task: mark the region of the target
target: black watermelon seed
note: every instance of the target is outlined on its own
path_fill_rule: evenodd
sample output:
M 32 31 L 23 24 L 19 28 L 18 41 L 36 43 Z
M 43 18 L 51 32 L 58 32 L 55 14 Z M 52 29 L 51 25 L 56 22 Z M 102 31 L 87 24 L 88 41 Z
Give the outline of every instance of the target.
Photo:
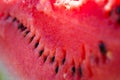
M 27 29 L 27 27 L 25 27 L 21 22 L 18 26 L 18 30 L 19 28 L 22 32 L 23 31 Z
M 47 58 L 47 56 L 44 56 L 44 64 L 46 62 Z
M 120 14 L 120 5 L 119 7 L 118 5 L 116 10 L 117 14 Z
M 62 63 L 63 65 L 65 62 L 65 58 L 63 58 Z
M 55 61 L 55 57 L 54 55 L 51 59 L 51 63 L 53 63 Z
M 28 28 L 26 27 L 25 27 L 21 30 L 24 31 Z
M 43 56 L 42 55 L 44 51 L 44 49 L 42 49 L 41 51 L 40 49 L 39 56 Z
M 25 27 L 21 28 L 21 31 L 25 31 L 27 28 L 28 27 Z
M 27 34 L 31 31 L 28 30 L 24 33 Z
M 63 65 L 65 62 L 65 58 L 63 58 L 62 63 Z
M 73 74 L 74 73 L 76 72 L 75 67 L 74 65 L 71 69 Z
M 27 30 L 25 33 L 24 37 L 26 37 L 26 35 L 31 31 Z
M 39 44 L 39 41 L 37 41 L 34 46 L 34 48 L 37 48 Z
M 18 29 L 21 29 L 23 27 L 22 24 L 19 24 L 18 27 Z
M 56 75 L 57 74 L 59 70 L 59 66 L 56 66 L 55 71 Z
M 22 23 L 18 24 L 18 29 L 20 29 L 24 27 Z
M 29 43 L 31 43 L 33 40 L 35 36 L 34 34 L 30 39 Z
M 16 17 L 14 18 L 13 19 L 12 21 L 14 22 L 17 21 Z
M 99 45 L 99 49 L 102 54 L 102 55 L 106 55 L 107 52 L 105 44 L 102 42 L 100 42 Z
M 78 69 L 78 71 L 81 77 L 83 75 L 81 65 Z

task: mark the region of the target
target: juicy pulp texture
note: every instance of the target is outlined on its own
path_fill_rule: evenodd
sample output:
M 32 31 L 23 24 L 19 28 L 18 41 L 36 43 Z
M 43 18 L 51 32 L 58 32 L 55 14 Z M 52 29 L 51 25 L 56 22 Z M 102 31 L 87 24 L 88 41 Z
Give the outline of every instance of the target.
M 42 0 L 35 0 L 37 1 L 29 0 L 11 0 L 6 3 L 2 0 L 0 2 L 0 42 L 1 46 L 4 45 L 3 49 L 8 51 L 4 54 L 0 53 L 2 56 L 0 57 L 5 57 L 5 60 L 14 67 L 18 74 L 24 76 L 28 80 L 119 80 L 120 78 L 120 69 L 119 71 L 120 66 L 119 62 L 120 60 L 119 56 L 120 50 L 119 51 L 120 43 L 120 25 L 119 21 L 120 16 L 119 11 L 117 12 L 115 11 L 119 9 L 119 0 L 117 3 L 111 4 L 112 9 L 111 7 L 110 11 L 105 11 L 104 7 L 107 3 L 102 2 L 96 3 L 94 0 L 90 1 L 89 0 L 82 4 L 78 7 L 74 7 L 70 8 L 64 4 L 57 5 L 55 0 L 46 1 Z M 59 3 L 59 0 L 56 1 Z

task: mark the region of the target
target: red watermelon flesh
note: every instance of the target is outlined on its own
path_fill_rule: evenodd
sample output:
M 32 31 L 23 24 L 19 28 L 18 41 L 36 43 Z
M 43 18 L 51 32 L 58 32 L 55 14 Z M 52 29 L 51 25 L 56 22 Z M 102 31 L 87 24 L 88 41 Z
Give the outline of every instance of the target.
M 16 73 L 21 76 L 27 80 L 120 80 L 120 65 L 119 63 L 120 59 L 119 57 L 120 49 L 120 1 L 116 0 L 105 0 L 101 1 L 97 0 L 64 0 L 66 1 L 60 0 L 6 0 L 1 0 L 0 3 L 0 43 L 1 49 L 0 56 L 4 61 L 8 63 L 8 66 L 13 68 Z

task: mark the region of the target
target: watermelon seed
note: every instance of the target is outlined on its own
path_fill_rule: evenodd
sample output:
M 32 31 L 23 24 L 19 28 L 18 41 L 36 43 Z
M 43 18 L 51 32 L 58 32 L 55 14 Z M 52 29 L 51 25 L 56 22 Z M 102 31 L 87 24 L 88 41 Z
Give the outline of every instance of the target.
M 29 43 L 31 43 L 33 40 L 35 36 L 34 34 L 30 39 Z
M 21 29 L 23 26 L 21 23 L 18 25 L 18 29 Z
M 57 65 L 55 69 L 55 73 L 57 74 L 59 70 L 59 66 Z
M 39 44 L 39 41 L 37 41 L 34 46 L 34 48 L 37 48 Z
M 81 65 L 78 69 L 80 76 L 82 76 L 83 72 L 82 74 L 82 70 Z
M 117 14 L 120 14 L 120 6 L 118 6 L 116 10 Z
M 53 63 L 55 61 L 55 57 L 54 55 L 51 59 L 51 63 Z
M 25 27 L 21 30 L 24 31 L 28 28 L 26 27 Z
M 14 22 L 17 21 L 16 17 L 14 18 L 13 19 L 12 21 Z
M 42 55 L 44 51 L 44 49 L 42 49 L 41 51 L 40 49 L 39 56 L 43 56 Z
M 30 31 L 28 29 L 26 32 L 25 30 L 25 34 L 24 37 L 26 37 L 26 36 Z
M 99 44 L 99 49 L 102 54 L 102 55 L 106 55 L 107 52 L 105 44 L 101 41 Z
M 44 64 L 46 62 L 47 58 L 47 56 L 45 56 L 44 59 Z
M 66 49 L 63 49 L 64 56 L 62 60 L 62 64 L 64 64 L 66 60 L 65 56 L 66 58 Z
M 102 55 L 102 62 L 105 63 L 107 58 L 107 52 L 108 52 L 104 43 L 101 41 L 99 44 L 99 48 Z
M 24 26 L 21 22 L 18 26 L 18 30 L 19 29 L 22 31 L 26 30 L 28 28 L 24 27 Z
M 65 58 L 63 58 L 62 63 L 63 65 L 65 62 Z
M 73 74 L 74 73 L 76 72 L 75 67 L 74 65 L 71 69 Z
M 31 31 L 28 30 L 24 33 L 27 34 Z

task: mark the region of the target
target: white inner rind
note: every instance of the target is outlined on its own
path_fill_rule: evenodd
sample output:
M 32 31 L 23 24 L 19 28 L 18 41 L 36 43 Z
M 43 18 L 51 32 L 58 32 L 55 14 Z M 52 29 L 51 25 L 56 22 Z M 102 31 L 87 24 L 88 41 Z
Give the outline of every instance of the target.
M 60 7 L 58 6 L 63 6 L 67 9 L 69 10 L 72 9 L 81 7 L 83 5 L 89 1 L 90 0 L 56 0 L 56 3 L 55 1 L 54 5 Z M 108 11 L 109 10 L 110 10 L 112 6 L 115 2 L 115 0 L 108 0 L 108 1 L 104 7 L 104 10 Z M 103 3 L 107 0 L 93 0 L 94 1 L 98 4 Z M 92 1 L 92 0 L 91 0 L 91 1 Z

